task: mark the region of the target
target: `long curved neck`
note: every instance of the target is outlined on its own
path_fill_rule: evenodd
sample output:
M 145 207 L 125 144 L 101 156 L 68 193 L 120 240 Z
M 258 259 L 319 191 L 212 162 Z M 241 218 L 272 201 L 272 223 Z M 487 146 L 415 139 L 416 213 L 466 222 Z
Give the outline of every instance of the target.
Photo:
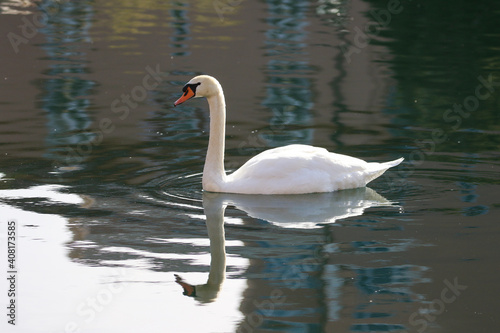
M 209 276 L 206 285 L 212 287 L 215 291 L 219 290 L 221 285 L 225 278 L 226 262 L 225 242 L 224 223 L 224 213 L 226 206 L 219 200 L 212 200 L 216 202 L 216 207 L 209 207 L 211 204 L 205 205 L 205 196 L 204 198 L 204 209 L 206 216 L 206 220 L 207 230 L 210 242 L 210 251 L 211 259 Z
M 217 94 L 208 98 L 207 99 L 210 111 L 210 126 L 209 141 L 203 176 L 203 189 L 209 191 L 216 192 L 220 191 L 222 186 L 226 179 L 226 174 L 224 168 L 225 133 L 225 112 L 226 114 L 224 96 L 221 88 Z

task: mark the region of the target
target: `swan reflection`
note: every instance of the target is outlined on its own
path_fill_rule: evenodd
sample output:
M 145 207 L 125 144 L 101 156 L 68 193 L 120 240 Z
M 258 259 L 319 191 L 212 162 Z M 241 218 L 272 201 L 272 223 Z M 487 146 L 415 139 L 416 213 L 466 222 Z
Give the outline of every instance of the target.
M 365 187 L 361 188 L 332 192 L 297 195 L 275 195 L 269 196 L 226 194 L 221 194 L 224 198 L 224 202 L 246 212 L 251 217 L 264 220 L 276 226 L 287 228 L 319 228 L 326 223 L 333 223 L 338 220 L 350 217 L 362 215 L 365 209 L 378 206 L 390 206 L 394 204 L 389 201 L 370 188 Z
M 176 282 L 182 286 L 184 295 L 192 297 L 203 303 L 213 302 L 217 297 L 225 278 L 226 262 L 224 227 L 224 214 L 227 206 L 230 205 L 244 211 L 251 217 L 265 220 L 274 225 L 287 228 L 318 228 L 327 223 L 331 223 L 344 218 L 362 215 L 366 208 L 378 206 L 392 206 L 393 204 L 370 188 L 357 189 L 326 193 L 299 195 L 255 195 L 233 194 L 203 192 L 203 206 L 206 217 L 206 223 L 210 246 L 211 263 L 208 279 L 205 284 L 195 285 L 190 284 L 176 274 Z
M 212 302 L 216 299 L 222 284 L 225 278 L 226 262 L 225 244 L 224 223 L 224 213 L 227 205 L 223 203 L 222 195 L 218 194 L 205 192 L 203 195 L 203 206 L 206 217 L 206 223 L 210 244 L 210 256 L 211 254 L 210 270 L 207 282 L 201 285 L 192 285 L 186 282 L 178 275 L 176 275 L 176 282 L 182 286 L 184 290 L 184 295 L 194 297 L 202 303 Z

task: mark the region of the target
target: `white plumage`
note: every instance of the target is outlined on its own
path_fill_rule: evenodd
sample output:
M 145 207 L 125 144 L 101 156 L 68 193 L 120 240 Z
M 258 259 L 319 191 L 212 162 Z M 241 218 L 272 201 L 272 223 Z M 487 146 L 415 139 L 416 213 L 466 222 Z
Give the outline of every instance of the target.
M 402 162 L 403 158 L 388 162 L 382 163 L 373 162 L 369 163 L 357 158 L 329 152 L 325 149 L 306 145 L 295 144 L 268 150 L 253 157 L 237 170 L 230 175 L 226 175 L 223 162 L 224 156 L 225 124 L 225 103 L 222 89 L 218 81 L 213 77 L 202 75 L 190 80 L 183 89 L 184 95 L 173 105 L 178 105 L 193 97 L 207 97 L 210 109 L 210 132 L 209 143 L 203 176 L 203 187 L 204 191 L 249 194 L 296 194 L 325 192 L 362 187 L 369 182 L 383 174 L 386 170 L 397 165 Z

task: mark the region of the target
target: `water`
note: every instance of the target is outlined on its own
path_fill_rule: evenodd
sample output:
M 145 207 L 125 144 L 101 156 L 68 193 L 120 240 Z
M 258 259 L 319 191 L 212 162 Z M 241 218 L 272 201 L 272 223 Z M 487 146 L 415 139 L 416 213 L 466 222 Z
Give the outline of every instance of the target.
M 7 296 L 10 286 L 6 278 L 0 279 L 3 309 L 2 331 L 15 332 L 372 332 L 492 332 L 498 325 L 498 246 L 500 107 L 499 6 L 495 1 L 414 2 L 358 1 L 219 1 L 197 2 L 41 1 L 28 6 L 16 1 L 3 1 L 0 12 L 1 46 L 0 196 L 3 275 L 9 277 L 7 239 L 9 221 L 16 225 L 16 297 Z M 185 82 L 202 72 L 216 76 L 224 87 L 227 103 L 226 169 L 234 170 L 253 155 L 268 148 L 293 143 L 310 144 L 376 162 L 405 157 L 405 162 L 370 184 L 370 188 L 323 194 L 273 197 L 207 194 L 201 191 L 201 175 L 207 143 L 209 122 L 206 101 L 197 100 L 172 108 Z M 6 306 L 13 298 L 16 304 L 16 326 L 9 325 Z

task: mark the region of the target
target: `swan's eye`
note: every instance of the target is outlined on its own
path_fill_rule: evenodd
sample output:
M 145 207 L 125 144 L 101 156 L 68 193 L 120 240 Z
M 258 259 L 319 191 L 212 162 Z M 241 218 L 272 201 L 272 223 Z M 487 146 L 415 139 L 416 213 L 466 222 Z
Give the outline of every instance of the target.
M 181 104 L 191 98 L 195 97 L 196 95 L 196 88 L 202 83 L 197 83 L 193 84 L 187 84 L 182 88 L 183 94 L 174 104 L 174 106 Z
M 196 88 L 201 84 L 199 81 L 198 83 L 192 84 L 187 84 L 183 87 L 182 92 L 183 90 L 185 96 L 186 95 L 188 94 L 188 88 L 190 88 L 195 95 L 196 93 Z

